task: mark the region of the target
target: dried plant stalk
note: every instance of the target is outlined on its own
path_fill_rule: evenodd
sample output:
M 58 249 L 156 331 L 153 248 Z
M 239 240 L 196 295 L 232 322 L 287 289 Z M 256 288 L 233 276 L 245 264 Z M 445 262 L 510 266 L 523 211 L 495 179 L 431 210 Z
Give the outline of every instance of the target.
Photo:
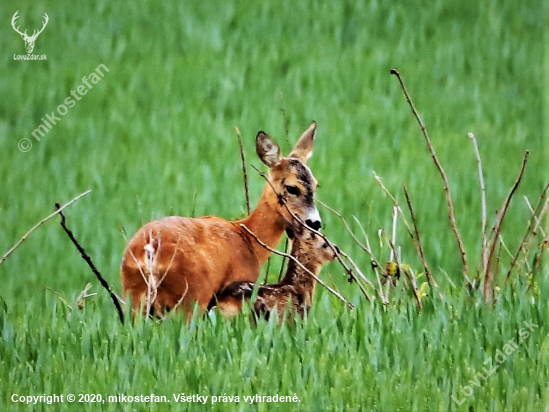
M 494 237 L 489 251 L 485 275 L 483 295 L 485 301 L 491 301 L 493 297 L 493 289 L 492 285 L 496 283 L 496 276 L 492 276 L 492 272 L 491 267 L 494 254 L 499 238 L 503 221 L 508 209 L 511 200 L 522 179 L 529 155 L 529 151 L 526 150 L 519 173 L 501 209 L 497 214 L 496 221 L 492 230 L 494 234 Z
M 487 218 L 486 195 L 486 189 L 484 180 L 482 162 L 476 138 L 473 133 L 468 133 L 468 137 L 470 138 L 473 143 L 475 154 L 477 161 L 479 177 L 479 181 L 481 194 L 481 234 L 482 238 L 481 249 L 482 269 L 482 273 L 485 273 L 488 261 L 488 242 L 486 230 L 487 228 Z
M 457 226 L 452 198 L 451 192 L 446 174 L 436 154 L 426 128 L 421 119 L 404 84 L 400 74 L 397 69 L 391 69 L 390 73 L 397 77 L 406 99 L 420 127 L 427 144 L 429 151 L 443 181 L 444 191 L 445 192 L 449 218 L 451 227 L 455 236 L 457 244 L 461 257 L 464 277 L 467 285 L 469 288 L 471 284 L 469 276 L 469 271 L 467 262 L 465 249 Z
M 79 195 L 67 203 L 61 206 L 57 210 L 46 217 L 40 221 L 22 236 L 16 244 L 5 253 L 0 260 L 0 265 L 2 265 L 5 260 L 27 239 L 30 234 L 47 221 L 78 200 L 82 197 L 90 193 L 92 191 L 87 189 L 87 191 Z
M 245 196 L 246 200 L 247 214 L 250 215 L 250 203 L 248 183 L 248 179 L 246 163 L 240 129 L 236 126 L 235 129 L 238 139 L 240 153 L 242 168 L 244 182 Z
M 438 287 L 437 283 L 432 274 L 428 266 L 422 244 L 416 219 L 410 198 L 405 184 L 403 184 L 403 188 L 406 200 L 408 206 L 412 221 L 414 229 L 414 236 L 412 236 L 413 241 L 417 251 L 419 255 L 424 268 L 426 277 L 430 288 L 432 289 Z

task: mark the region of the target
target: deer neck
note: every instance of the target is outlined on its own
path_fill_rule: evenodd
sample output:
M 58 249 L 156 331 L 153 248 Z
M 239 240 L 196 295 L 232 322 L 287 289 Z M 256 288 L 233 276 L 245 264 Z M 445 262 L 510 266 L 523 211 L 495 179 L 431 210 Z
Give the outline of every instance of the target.
M 299 294 L 311 296 L 313 295 L 316 284 L 316 280 L 312 276 L 293 260 L 289 260 L 287 271 L 281 283 L 285 284 L 292 285 Z M 296 254 L 292 249 L 292 255 L 307 269 L 317 276 L 322 266 L 313 260 L 306 253 L 298 251 Z
M 273 196 L 272 189 L 266 184 L 257 206 L 248 217 L 235 223 L 243 224 L 261 241 L 271 248 L 275 248 L 279 242 L 284 232 L 286 225 L 285 218 L 279 212 L 277 202 L 274 206 L 269 203 L 269 196 Z M 261 265 L 268 259 L 271 253 L 257 242 L 254 238 L 244 231 L 245 236 L 249 239 L 250 244 L 259 263 Z

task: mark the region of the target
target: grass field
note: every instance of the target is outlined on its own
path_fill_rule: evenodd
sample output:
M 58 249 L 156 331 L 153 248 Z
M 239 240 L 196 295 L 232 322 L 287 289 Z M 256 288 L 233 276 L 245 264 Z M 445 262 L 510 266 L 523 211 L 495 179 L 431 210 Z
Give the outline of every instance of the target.
M 261 166 L 253 150 L 256 131 L 266 130 L 287 153 L 301 132 L 315 119 L 319 124 L 314 155 L 309 164 L 320 184 L 317 197 L 346 216 L 356 234 L 361 232 L 354 215 L 376 245 L 378 229 L 391 230 L 392 204 L 373 178 L 374 170 L 404 205 L 401 184 L 406 182 L 415 208 L 427 259 L 440 286 L 438 292 L 423 298 L 424 310 L 419 314 L 411 294 L 399 286 L 391 292 L 392 304 L 368 303 L 336 263 L 329 264 L 320 275 L 358 307 L 351 311 L 322 289 L 307 320 L 290 326 L 252 320 L 245 315 L 230 323 L 212 315 L 185 325 L 175 316 L 159 324 L 151 321 L 120 326 L 110 300 L 59 226 L 57 217 L 39 228 L 0 267 L 0 410 L 28 410 L 33 407 L 11 401 L 13 396 L 65 395 L 64 403 L 35 405 L 33 410 L 170 410 L 177 394 L 210 396 L 206 404 L 178 403 L 178 410 L 342 410 L 409 411 L 413 410 L 536 411 L 549 409 L 548 275 L 549 265 L 542 266 L 531 289 L 525 271 L 501 286 L 493 304 L 484 304 L 481 289 L 466 293 L 460 257 L 448 221 L 443 188 L 419 128 L 390 68 L 398 68 L 428 129 L 438 155 L 448 174 L 459 226 L 472 272 L 479 265 L 481 206 L 476 159 L 467 131 L 476 134 L 483 162 L 490 225 L 517 175 L 525 149 L 531 151 L 526 173 L 506 215 L 502 235 L 511 252 L 517 249 L 530 215 L 523 196 L 535 203 L 548 180 L 546 140 L 549 62 L 548 6 L 540 0 L 435 1 L 247 2 L 107 1 L 23 2 L 0 5 L 0 177 L 0 255 L 7 251 L 29 228 L 61 204 L 90 188 L 93 192 L 66 209 L 68 223 L 115 291 L 121 292 L 118 268 L 126 240 L 146 221 L 168 215 L 242 217 L 246 209 L 235 126 L 241 129 L 248 165 Z M 325 234 L 349 254 L 373 281 L 369 257 L 356 245 L 337 217 L 321 208 Z M 102 64 L 109 69 L 39 141 L 30 134 Z M 44 12 L 50 19 L 32 53 L 48 55 L 44 61 L 15 61 L 13 55 L 26 54 L 23 40 L 8 24 L 17 9 L 22 30 L 41 27 Z M 401 223 L 397 236 L 403 260 L 421 273 L 421 263 Z M 170 403 L 107 402 L 107 395 L 149 395 L 165 395 Z M 300 399 L 291 403 L 246 402 L 243 396 L 276 395 Z M 265 182 L 250 167 L 250 194 L 255 204 Z M 104 402 L 67 403 L 67 394 L 100 394 Z M 77 310 L 76 299 L 88 282 L 99 295 L 86 299 L 84 311 Z M 509 351 L 490 377 L 488 360 Z M 389 247 L 374 247 L 384 263 L 389 259 Z M 510 259 L 503 252 L 499 276 L 502 280 Z M 272 259 L 270 280 L 278 275 L 280 259 Z M 33 145 L 27 153 L 17 148 L 24 137 Z

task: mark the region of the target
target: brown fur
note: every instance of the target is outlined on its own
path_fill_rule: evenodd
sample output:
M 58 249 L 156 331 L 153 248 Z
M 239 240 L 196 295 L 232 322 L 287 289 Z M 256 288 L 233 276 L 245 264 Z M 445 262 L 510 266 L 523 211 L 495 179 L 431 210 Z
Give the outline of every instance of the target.
M 131 297 L 133 310 L 144 309 L 158 316 L 180 304 L 189 319 L 193 302 L 197 303 L 201 309 L 205 309 L 215 292 L 234 281 L 256 281 L 260 272 L 260 267 L 267 259 L 270 253 L 258 244 L 239 224 L 244 225 L 269 246 L 276 247 L 286 227 L 297 224 L 276 194 L 282 194 L 290 210 L 313 226 L 320 226 L 320 219 L 314 203 L 314 194 L 317 183 L 309 169 L 305 164 L 312 150 L 316 126 L 314 122 L 301 137 L 288 158 L 282 157 L 277 144 L 265 133 L 259 132 L 256 139 L 256 150 L 259 157 L 269 168 L 269 183 L 266 184 L 256 209 L 246 218 L 238 221 L 230 221 L 217 217 L 190 218 L 174 216 L 150 222 L 137 231 L 126 247 L 121 265 L 121 277 L 125 298 Z M 292 192 L 299 191 L 298 196 L 288 192 L 288 186 Z
M 316 280 L 294 261 L 290 260 L 285 277 L 277 284 L 259 286 L 257 293 L 257 297 L 253 308 L 255 313 L 262 316 L 267 316 L 274 311 L 281 320 L 287 307 L 291 311 L 297 313 L 302 319 L 311 306 L 316 284 Z M 293 240 L 291 255 L 297 259 L 302 265 L 316 275 L 320 272 L 322 265 L 335 259 L 336 255 L 331 247 L 320 237 L 306 229 L 302 230 Z M 217 306 L 225 317 L 232 317 L 241 311 L 243 302 L 251 298 L 255 286 L 253 282 L 233 282 L 218 292 L 210 304 L 211 307 Z

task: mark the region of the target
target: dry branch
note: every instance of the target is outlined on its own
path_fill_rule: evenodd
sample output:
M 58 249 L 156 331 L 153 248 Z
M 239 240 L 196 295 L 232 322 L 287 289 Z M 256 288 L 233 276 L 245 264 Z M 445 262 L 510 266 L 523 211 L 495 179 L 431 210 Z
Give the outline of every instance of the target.
M 394 258 L 394 264 L 396 267 L 396 275 L 400 277 L 400 272 L 404 272 L 409 282 L 413 292 L 419 311 L 423 310 L 422 309 L 422 305 L 421 298 L 419 294 L 416 280 L 411 271 L 408 267 L 403 267 L 405 266 L 400 263 L 396 249 L 394 244 L 394 240 L 390 240 L 385 236 L 388 244 L 391 250 L 391 254 Z M 393 260 L 390 261 L 393 262 Z
M 83 258 L 97 278 L 101 284 L 107 291 L 111 297 L 113 301 L 114 305 L 117 310 L 120 320 L 123 325 L 124 322 L 124 314 L 117 296 L 112 290 L 110 286 L 97 269 L 93 263 L 91 257 L 86 253 L 84 249 L 79 243 L 76 239 L 71 231 L 67 228 L 64 214 L 62 213 L 62 209 L 57 202 L 55 205 L 57 212 L 60 216 L 61 220 L 60 224 L 72 242 L 80 253 L 81 257 Z
M 420 236 L 416 218 L 413 210 L 412 203 L 409 196 L 406 185 L 403 183 L 403 189 L 408 207 L 411 217 L 414 229 L 415 236 L 412 236 L 416 249 L 419 255 L 424 268 L 426 277 L 430 288 L 432 289 L 438 286 L 436 281 L 432 275 L 427 263 Z
M 429 151 L 443 181 L 444 189 L 445 192 L 449 218 L 452 230 L 453 230 L 461 257 L 464 275 L 467 287 L 470 287 L 471 284 L 465 250 L 456 222 L 452 198 L 451 192 L 446 174 L 436 154 L 425 125 L 423 123 L 418 113 L 406 88 L 400 74 L 397 69 L 391 69 L 390 73 L 397 77 L 406 99 L 420 127 L 427 144 Z
M 506 282 L 510 277 L 512 272 L 518 260 L 521 253 L 524 253 L 526 257 L 530 249 L 529 244 L 528 238 L 536 232 L 536 228 L 538 225 L 542 217 L 541 212 L 539 219 L 537 215 L 538 210 L 543 203 L 542 212 L 544 211 L 547 204 L 545 200 L 547 192 L 549 188 L 549 182 L 544 188 L 539 198 L 535 208 L 533 210 L 527 201 L 532 215 L 528 223 L 525 233 L 517 251 L 514 256 L 512 260 L 506 275 Z
M 51 288 L 47 286 L 43 285 L 43 287 L 53 293 L 70 311 L 74 311 L 72 307 L 64 297 L 58 292 Z
M 359 246 L 365 251 L 369 254 L 370 258 L 371 266 L 375 274 L 379 289 L 378 293 L 382 300 L 385 305 L 389 303 L 388 297 L 383 294 L 383 291 L 380 274 L 383 275 L 382 269 L 379 263 L 373 254 L 370 242 L 368 237 L 363 227 L 358 219 L 354 215 L 353 218 L 360 228 L 363 234 L 365 241 L 365 245 L 362 245 L 356 238 L 352 232 L 350 232 Z
M 5 260 L 12 254 L 14 250 L 18 247 L 27 239 L 30 234 L 47 221 L 59 213 L 64 209 L 82 197 L 90 193 L 92 191 L 87 189 L 87 191 L 79 195 L 67 203 L 62 206 L 57 210 L 40 221 L 27 232 L 23 235 L 21 239 L 10 249 L 4 254 L 0 260 L 0 265 L 2 265 Z
M 483 296 L 485 301 L 491 301 L 493 294 L 492 284 L 495 284 L 496 280 L 495 275 L 493 279 L 492 278 L 491 267 L 494 254 L 501 230 L 502 224 L 512 198 L 521 181 L 524 172 L 528 157 L 530 151 L 526 151 L 522 163 L 520 171 L 501 209 L 497 214 L 496 221 L 492 230 L 494 234 L 493 240 L 489 250 L 484 282 Z
M 308 269 L 292 255 L 282 252 L 277 251 L 277 250 L 270 247 L 263 242 L 248 228 L 243 224 L 239 225 L 250 234 L 258 243 L 261 246 L 272 253 L 273 253 L 291 260 L 300 266 L 309 275 L 317 281 L 321 285 L 327 289 L 327 290 L 352 309 L 354 308 L 354 305 L 347 301 L 343 296 L 333 289 L 328 286 L 324 282 Z
M 278 281 L 280 281 L 282 279 L 285 265 L 286 259 L 284 256 L 281 264 L 279 273 L 278 277 Z M 285 241 L 284 252 L 287 253 L 289 244 L 289 240 L 287 237 Z M 267 276 L 265 279 L 265 284 L 267 280 Z
M 379 288 L 378 293 L 383 303 L 388 303 L 388 299 L 384 296 L 378 271 L 381 271 L 381 266 L 379 262 L 372 252 L 368 239 L 365 234 L 364 230 L 362 229 L 365 236 L 366 244 L 367 245 L 363 245 L 357 238 L 349 226 L 346 220 L 340 213 L 323 202 L 319 200 L 315 201 L 336 215 L 342 222 L 345 228 L 357 245 L 364 251 L 369 255 L 372 267 L 376 276 L 378 282 Z M 375 286 L 372 284 L 367 282 L 367 284 L 371 286 L 375 289 Z M 360 224 L 355 217 L 355 222 L 356 220 L 360 227 Z
M 382 189 L 389 197 L 392 201 L 395 206 L 397 207 L 400 214 L 403 222 L 405 226 L 410 237 L 413 239 L 414 235 L 406 218 L 397 200 L 387 188 L 384 184 L 381 177 L 379 176 L 374 172 L 374 177 Z
M 242 168 L 244 183 L 245 194 L 246 200 L 247 214 L 250 215 L 250 202 L 248 184 L 248 179 L 247 170 L 244 151 L 243 149 L 243 145 L 239 128 L 235 126 L 235 130 L 238 138 Z
M 482 242 L 481 246 L 482 266 L 482 273 L 485 273 L 487 265 L 488 259 L 488 243 L 486 230 L 487 226 L 486 190 L 484 181 L 482 163 L 480 154 L 476 138 L 473 133 L 468 133 L 468 137 L 470 138 L 473 143 L 475 154 L 477 161 L 479 177 L 479 181 L 481 193 L 481 228 Z

